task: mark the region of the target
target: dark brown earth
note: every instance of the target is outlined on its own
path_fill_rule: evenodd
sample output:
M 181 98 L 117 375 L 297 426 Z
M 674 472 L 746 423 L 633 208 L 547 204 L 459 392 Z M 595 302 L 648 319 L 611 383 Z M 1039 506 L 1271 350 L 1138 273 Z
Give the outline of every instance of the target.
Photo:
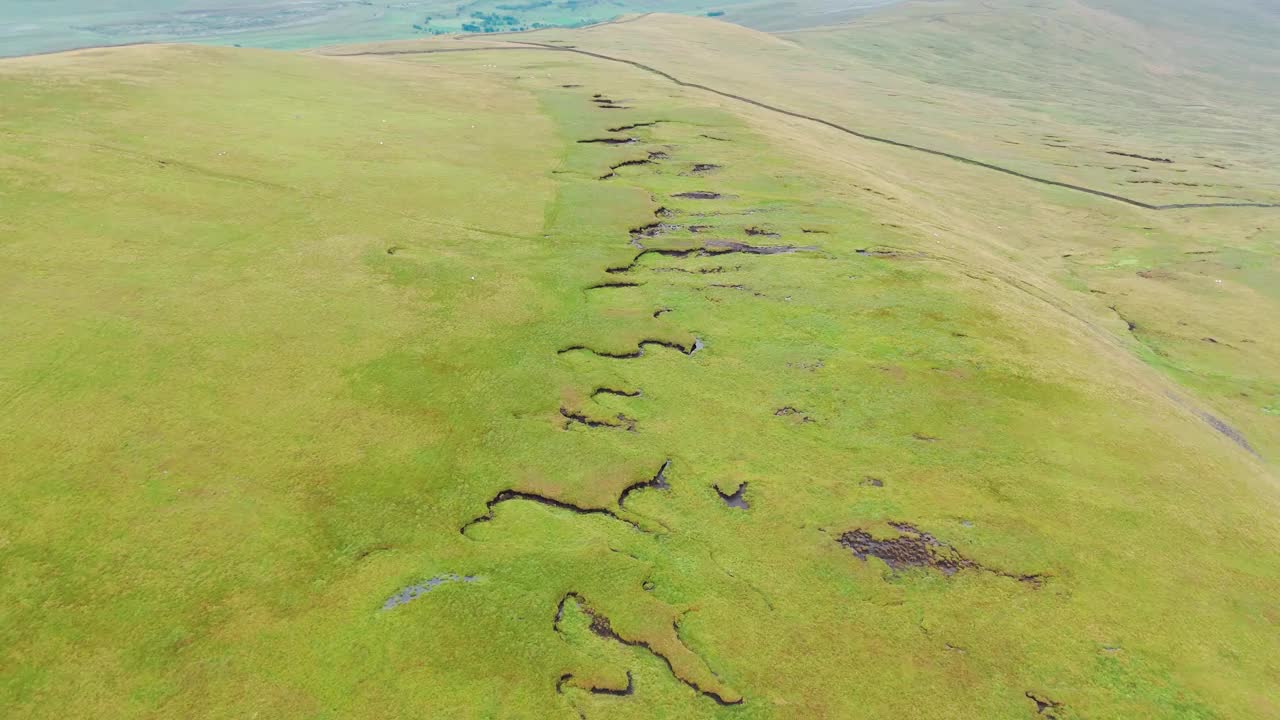
M 666 664 L 673 677 L 708 698 L 723 706 L 739 705 L 744 701 L 740 698 L 730 701 L 716 693 L 699 687 L 691 681 L 677 674 L 669 658 L 655 650 L 652 646 L 642 640 L 625 638 L 619 635 L 613 628 L 608 618 L 590 606 L 582 596 L 575 592 L 570 592 L 563 597 L 557 607 L 553 623 L 553 627 L 557 633 L 564 633 L 560 626 L 567 601 L 571 599 L 575 601 L 580 609 L 590 618 L 589 630 L 599 637 L 617 642 L 632 647 L 638 647 L 646 650 Z
M 640 390 L 629 391 L 606 387 L 598 387 L 592 392 L 591 397 L 594 398 L 599 395 L 606 394 L 622 397 L 633 398 L 638 397 L 642 394 Z
M 1044 576 L 1037 574 L 1014 574 L 986 567 L 963 555 L 955 548 L 907 523 L 890 521 L 889 526 L 901 534 L 897 537 L 877 538 L 867 531 L 860 529 L 848 531 L 839 536 L 837 542 L 851 551 L 855 556 L 864 561 L 869 557 L 876 557 L 896 571 L 914 567 L 935 569 L 949 576 L 961 570 L 983 571 L 1039 587 L 1044 582 Z
M 1062 703 L 1054 701 L 1050 699 L 1039 696 L 1029 691 L 1024 695 L 1035 703 L 1037 715 L 1042 716 L 1048 720 L 1056 720 L 1057 716 L 1056 711 L 1063 707 Z
M 749 505 L 745 498 L 745 493 L 748 483 L 743 481 L 738 486 L 734 492 L 725 494 L 718 486 L 712 486 L 719 497 L 726 505 L 730 507 L 744 510 L 749 509 Z
M 627 499 L 631 493 L 641 490 L 648 489 L 669 490 L 670 487 L 666 479 L 666 473 L 672 462 L 668 459 L 663 464 L 652 478 L 648 480 L 634 483 L 623 490 L 620 495 L 618 503 L 621 508 Z
M 1116 156 L 1126 157 L 1164 164 L 1172 164 L 1174 161 L 1168 158 L 1155 157 L 1119 151 L 1104 151 L 1108 154 Z
M 658 120 L 657 121 L 643 122 L 611 128 L 607 128 L 607 132 L 620 132 L 640 128 L 653 126 L 665 121 Z
M 586 351 L 601 357 L 616 359 L 634 359 L 644 356 L 644 347 L 652 345 L 676 350 L 686 355 L 692 355 L 702 348 L 702 340 L 696 337 L 694 345 L 686 347 L 677 342 L 653 339 L 641 340 L 636 351 L 621 354 L 595 350 L 583 345 L 574 345 L 559 350 L 558 355 L 576 351 Z
M 558 412 L 566 419 L 564 427 L 566 431 L 576 424 L 591 428 L 604 428 L 625 430 L 631 432 L 636 432 L 636 420 L 619 413 L 611 420 L 603 420 L 590 417 L 584 414 L 561 407 Z
M 465 536 L 468 529 L 477 524 L 493 521 L 495 514 L 495 507 L 500 504 L 513 501 L 527 501 L 571 512 L 580 515 L 602 515 L 624 523 L 639 531 L 644 532 L 644 530 L 631 521 L 623 519 L 607 509 L 582 507 L 539 494 L 515 490 L 503 490 L 486 503 L 487 512 L 467 522 L 458 531 Z
M 812 423 L 816 422 L 802 410 L 791 406 L 785 406 L 775 411 L 774 415 L 778 417 L 792 417 L 796 418 L 802 423 Z

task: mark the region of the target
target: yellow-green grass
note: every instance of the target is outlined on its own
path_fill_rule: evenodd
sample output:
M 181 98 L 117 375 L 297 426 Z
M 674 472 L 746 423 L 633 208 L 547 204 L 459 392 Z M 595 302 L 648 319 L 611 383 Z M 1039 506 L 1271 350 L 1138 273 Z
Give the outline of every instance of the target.
M 592 58 L 537 50 L 346 58 L 155 46 L 0 63 L 4 123 L 2 276 L 7 308 L 0 373 L 0 529 L 0 703 L 22 717 L 742 717 L 1035 717 L 1033 696 L 1061 703 L 1057 717 L 1275 717 L 1278 496 L 1269 470 L 1194 414 L 1201 405 L 1143 362 L 1104 301 L 1071 286 L 1109 271 L 1049 254 L 1067 243 L 1100 257 L 1119 238 L 1146 262 L 1136 238 L 1176 241 L 1182 223 L 1236 223 L 1236 216 L 1148 215 L 866 143 Z M 892 538 L 891 522 L 910 523 L 993 571 L 905 569 L 856 558 L 835 539 L 853 528 Z M 630 273 L 606 273 L 639 254 L 627 231 L 655 221 L 662 206 L 685 228 L 640 243 L 690 249 L 712 239 L 818 248 L 779 255 L 645 256 Z M 521 499 L 495 504 L 490 521 L 459 531 L 505 489 L 614 514 L 581 514 Z M 398 589 L 448 574 L 473 576 L 384 611 Z M 696 337 L 706 345 L 692 355 L 650 345 L 640 359 L 606 359 L 571 346 L 625 354 L 647 339 L 688 346 Z M 578 144 L 612 127 L 656 120 L 627 145 Z M 566 424 L 561 408 L 599 420 L 633 417 L 637 432 Z M 670 658 L 591 633 L 589 611 L 608 619 L 614 633 Z M 668 490 L 622 491 L 668 462 Z M 599 180 L 610 166 L 652 151 L 669 157 Z M 745 482 L 749 510 L 726 507 L 715 494 Z M 1267 277 L 1267 267 L 1230 281 L 1236 292 Z M 703 189 L 733 197 L 685 201 L 672 195 Z M 642 391 L 641 397 L 590 396 L 597 387 Z M 725 708 L 675 678 L 736 700 Z M 625 687 L 630 671 L 635 693 L 622 698 L 587 690 Z M 597 110 L 593 92 L 632 109 Z M 595 283 L 626 280 L 640 287 L 585 290 Z
M 1155 121 L 1175 111 L 1176 101 L 1156 98 L 1131 71 L 1123 78 L 1139 93 L 1124 103 L 1107 100 L 1112 89 L 1087 80 L 1112 66 L 1146 67 L 1134 44 L 1162 57 L 1172 52 L 1162 24 L 1126 42 L 1096 40 L 1109 54 L 1057 51 L 1058 64 L 1040 59 L 1034 47 L 1059 41 L 1069 49 L 1081 36 L 1112 38 L 1115 24 L 1138 34 L 1132 20 L 1071 5 L 1039 8 L 1038 13 L 1016 3 L 998 12 L 953 1 L 942 5 L 907 4 L 843 29 L 771 35 L 708 20 L 655 15 L 574 35 L 552 30 L 523 36 L 524 41 L 572 41 L 577 47 L 647 64 L 678 78 L 868 132 L 1151 203 L 1274 201 L 1277 179 L 1265 108 L 1271 97 L 1259 83 L 1207 72 L 1195 53 L 1180 74 L 1147 73 L 1147 78 L 1176 99 L 1195 96 L 1214 105 L 1176 128 Z M 1006 278 L 1032 284 L 1120 336 L 1128 333 L 1112 307 L 1139 324 L 1133 348 L 1207 399 L 1270 458 L 1280 449 L 1280 425 L 1273 410 L 1280 401 L 1280 339 L 1267 319 L 1280 313 L 1274 290 L 1280 214 L 1275 208 L 1134 212 L 1117 203 L 1099 203 L 1077 193 L 1043 188 L 919 153 L 852 140 L 826 128 L 788 121 L 802 141 L 848 148 L 819 161 L 858 167 L 863 201 L 876 209 L 879 220 L 945 246 L 952 257 L 981 257 L 988 268 L 997 256 Z M 981 50 L 924 65 L 907 49 L 932 47 L 938 37 L 964 36 Z M 1058 69 L 1067 87 L 1031 91 L 1029 79 Z M 1125 160 L 1104 150 L 1136 151 L 1174 157 L 1172 164 Z M 862 60 L 873 43 L 899 48 L 880 65 Z M 1217 191 L 1172 183 L 1224 183 L 1233 186 L 1227 198 L 1200 197 Z M 1067 149 L 1043 146 L 1043 136 L 1092 139 Z M 1266 67 L 1266 54 L 1243 42 L 1233 48 Z M 1031 21 L 1018 46 L 1000 38 Z M 1231 49 L 1209 26 L 1202 41 Z M 943 22 L 928 22 L 930 10 L 951 10 Z M 1133 178 L 1162 179 L 1163 185 L 1128 183 Z M 946 69 L 921 79 L 921 67 Z M 1120 166 L 1131 162 L 1145 166 L 1139 173 Z M 1096 110 L 1087 118 L 1074 110 L 1074 106 Z
M 983 160 L 1042 177 L 1087 186 L 1157 204 L 1204 202 L 1280 202 L 1273 132 L 1278 87 L 1273 77 L 1280 60 L 1258 53 L 1249 57 L 1258 71 L 1204 66 L 1183 49 L 1190 41 L 1151 30 L 1133 21 L 1061 0 L 1042 6 L 1014 0 L 991 8 L 973 0 L 951 0 L 941 3 L 908 3 L 881 11 L 850 25 L 771 35 L 707 19 L 654 15 L 578 36 L 551 29 L 521 39 L 574 38 L 578 46 L 646 62 L 682 78 L 823 118 L 867 132 Z M 1130 153 L 1174 162 L 1150 162 L 1109 152 Z M 1233 49 L 1229 40 L 1216 39 L 1218 48 Z

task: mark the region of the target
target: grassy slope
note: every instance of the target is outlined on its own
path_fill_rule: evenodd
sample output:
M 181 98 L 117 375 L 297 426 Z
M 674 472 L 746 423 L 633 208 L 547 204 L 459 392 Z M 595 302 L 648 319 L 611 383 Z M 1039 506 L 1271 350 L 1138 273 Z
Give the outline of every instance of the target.
M 1134 239 L 1144 215 L 852 141 L 581 57 L 532 51 L 437 55 L 411 60 L 346 59 L 151 47 L 0 64 L 5 114 L 3 282 L 19 320 L 0 326 L 2 422 L 1 491 L 0 701 L 25 716 L 180 717 L 433 715 L 455 717 L 1034 717 L 1028 692 L 1064 703 L 1059 717 L 1265 717 L 1280 714 L 1274 691 L 1277 493 L 1266 469 L 1163 394 L 1169 389 L 1069 290 L 1041 245 L 997 236 L 992 221 L 1036 228 L 1056 214 L 1085 246 L 1103 226 Z M 1048 576 L 1040 588 L 989 572 L 892 571 L 840 548 L 832 537 L 855 527 L 892 537 L 887 521 L 911 522 L 991 569 Z M 634 257 L 627 230 L 653 221 L 660 204 L 679 213 L 668 222 L 713 226 L 643 241 L 658 247 L 696 247 L 710 238 L 821 246 L 817 252 L 676 259 L 647 256 L 631 274 L 604 274 Z M 497 505 L 493 521 L 457 532 L 508 487 L 612 512 L 643 527 L 518 501 Z M 673 662 L 596 637 L 572 601 L 554 629 L 555 606 L 573 590 L 625 637 L 646 642 Z M 577 344 L 622 353 L 644 338 L 686 344 L 697 337 L 707 346 L 691 357 L 654 346 L 634 361 L 555 351 Z M 400 587 L 446 573 L 476 575 L 384 613 L 380 607 Z M 562 406 L 607 421 L 620 412 L 636 420 L 638 433 L 563 425 Z M 611 126 L 657 119 L 673 121 L 632 131 L 638 145 L 580 145 Z M 668 461 L 670 490 L 618 494 Z M 670 158 L 598 181 L 608 166 L 659 149 Z M 747 481 L 748 512 L 725 507 L 713 491 Z M 745 704 L 725 709 L 671 678 L 675 674 Z M 636 694 L 620 699 L 581 688 L 623 685 L 630 670 Z M 685 190 L 716 190 L 733 198 L 704 202 L 670 197 Z M 589 397 L 599 386 L 643 390 L 640 398 Z M 594 110 L 593 92 L 614 96 L 633 110 Z M 589 284 L 624 278 L 642 286 L 584 292 Z M 856 252 L 880 244 L 910 251 L 885 259 Z M 774 414 L 784 405 L 803 409 L 815 422 Z M 1016 207 L 994 209 L 977 184 Z M 707 176 L 690 175 L 694 162 L 723 166 Z M 779 240 L 745 235 L 748 226 L 779 232 Z
M 1006 181 L 990 173 L 895 150 L 878 162 L 858 161 L 870 181 L 867 201 L 886 210 L 885 221 L 937 236 L 957 256 L 996 255 L 1018 281 L 1054 280 L 1059 299 L 1124 334 L 1116 313 L 1137 324 L 1135 351 L 1202 394 L 1270 458 L 1280 449 L 1280 425 L 1274 410 L 1280 403 L 1280 337 L 1266 319 L 1280 312 L 1273 282 L 1280 231 L 1274 209 L 1148 213 Z M 1128 105 L 1097 115 L 1087 124 L 1050 115 L 1059 104 L 1094 106 L 1089 83 L 1064 84 L 1074 89 L 1068 101 L 993 95 L 958 79 L 981 76 L 979 53 L 950 64 L 948 78 L 916 78 L 921 62 L 901 62 L 892 70 L 865 63 L 839 49 L 864 33 L 870 43 L 931 45 L 932 32 L 955 37 L 954 20 L 913 25 L 923 6 L 907 6 L 870 28 L 773 36 L 705 20 L 655 16 L 573 37 L 578 46 L 645 62 L 683 78 L 890 137 L 1000 163 L 1012 168 L 1156 202 L 1212 201 L 1206 188 L 1127 183 L 1133 177 L 1181 182 L 1217 182 L 1231 172 L 1232 197 L 1275 201 L 1275 164 L 1261 162 L 1275 147 L 1265 136 L 1272 120 L 1251 115 L 1259 103 L 1210 94 L 1226 124 L 1248 129 L 1247 145 L 1204 129 L 1171 134 L 1153 155 L 1174 156 L 1175 164 L 1143 163 L 1140 171 L 1121 167 L 1132 162 L 1102 153 L 1101 147 L 1135 150 L 1134 143 L 1115 142 L 1115 137 L 1153 132 L 1144 124 L 1124 124 L 1133 117 Z M 1088 19 L 1077 12 L 1012 15 L 1011 23 L 1038 18 L 1041 30 L 1024 32 L 1024 44 L 1045 44 Z M 1014 53 L 1000 35 L 1005 25 L 979 10 L 986 23 L 966 25 L 989 52 Z M 1044 138 L 1108 137 L 1104 144 L 1091 147 L 1047 148 Z M 991 63 L 994 67 L 1035 65 L 1035 52 Z M 1267 95 L 1243 82 L 1233 92 L 1266 101 Z M 1089 74 L 1100 62 L 1083 62 L 1078 73 Z M 1191 80 L 1178 85 L 1188 92 L 1204 87 Z M 837 141 L 862 153 L 866 143 Z M 1204 167 L 1200 154 L 1227 168 Z M 1087 166 L 1103 164 L 1120 168 L 1114 172 Z M 559 37 L 553 30 L 527 39 Z M 895 58 L 919 57 L 902 50 Z M 1138 147 L 1157 147 L 1147 138 Z
M 238 636 L 257 636 L 285 611 L 329 606 L 314 599 L 381 531 L 346 527 L 325 517 L 329 505 L 369 502 L 357 515 L 410 536 L 432 530 L 412 523 L 413 505 L 382 504 L 379 487 L 447 501 L 421 484 L 428 443 L 451 432 L 447 420 L 419 402 L 436 384 L 399 389 L 382 382 L 423 348 L 436 347 L 446 363 L 454 346 L 520 320 L 521 313 L 493 311 L 520 303 L 524 258 L 534 247 L 553 188 L 543 172 L 559 146 L 532 98 L 468 79 L 267 53 L 155 48 L 53 57 L 4 65 L 4 156 L 4 281 L 6 307 L 24 308 L 4 326 L 3 394 L 5 571 L 6 706 L 55 712 L 54 687 L 70 713 L 136 716 L 182 690 L 180 707 L 234 707 L 231 697 L 245 691 L 266 709 L 307 694 L 243 666 L 256 651 Z M 485 352 L 516 355 L 519 347 L 507 337 Z M 395 265 L 385 250 L 404 245 Z

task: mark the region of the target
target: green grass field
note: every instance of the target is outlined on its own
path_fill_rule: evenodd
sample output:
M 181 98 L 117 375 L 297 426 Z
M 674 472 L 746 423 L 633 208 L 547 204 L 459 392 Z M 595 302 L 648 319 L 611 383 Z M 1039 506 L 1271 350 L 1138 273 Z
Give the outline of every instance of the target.
M 1279 209 L 1249 208 L 1150 211 L 855 137 L 603 59 L 510 42 L 556 43 L 645 63 L 684 79 L 835 121 L 980 155 L 995 147 L 992 115 L 963 101 L 978 89 L 884 67 L 866 83 L 935 83 L 938 101 L 969 114 L 926 116 L 920 94 L 896 102 L 808 59 L 874 68 L 841 34 L 805 40 L 665 14 L 616 25 L 497 38 L 420 40 L 301 53 L 178 45 L 93 50 L 0 61 L 0 348 L 0 715 L 27 718 L 1137 718 L 1280 718 L 1279 542 L 1280 336 L 1274 327 Z M 1243 164 L 1232 177 L 1265 199 L 1273 168 L 1207 133 L 1167 141 Z M 1063 117 L 1053 128 L 1102 137 L 1119 116 Z M 1035 107 L 1006 117 L 1010 133 L 1042 133 Z M 1051 171 L 1050 149 L 1006 157 L 1026 170 Z M 1261 137 L 1250 112 L 1222 101 L 1220 116 Z M 1107 184 L 1110 174 L 1082 170 L 1069 179 Z

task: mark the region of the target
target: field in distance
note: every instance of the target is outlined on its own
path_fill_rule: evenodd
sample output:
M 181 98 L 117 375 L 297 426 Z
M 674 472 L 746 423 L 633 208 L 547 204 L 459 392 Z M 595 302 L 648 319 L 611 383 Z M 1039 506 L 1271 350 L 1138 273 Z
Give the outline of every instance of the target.
M 80 0 L 55 0 L 37 3 L 10 3 L 0 9 L 0 57 L 110 45 L 150 42 L 190 42 L 284 49 L 296 49 L 332 44 L 421 37 L 441 34 L 509 32 L 549 26 L 579 26 L 607 21 L 625 14 L 656 11 L 721 16 L 732 6 L 756 7 L 741 0 L 712 1 L 706 0 L 480 0 L 463 4 L 441 0 L 408 0 L 389 4 L 360 0 L 270 0 L 252 3 L 235 0 L 132 0 L 105 4 Z M 859 0 L 841 10 L 847 17 L 884 3 L 871 0 Z

